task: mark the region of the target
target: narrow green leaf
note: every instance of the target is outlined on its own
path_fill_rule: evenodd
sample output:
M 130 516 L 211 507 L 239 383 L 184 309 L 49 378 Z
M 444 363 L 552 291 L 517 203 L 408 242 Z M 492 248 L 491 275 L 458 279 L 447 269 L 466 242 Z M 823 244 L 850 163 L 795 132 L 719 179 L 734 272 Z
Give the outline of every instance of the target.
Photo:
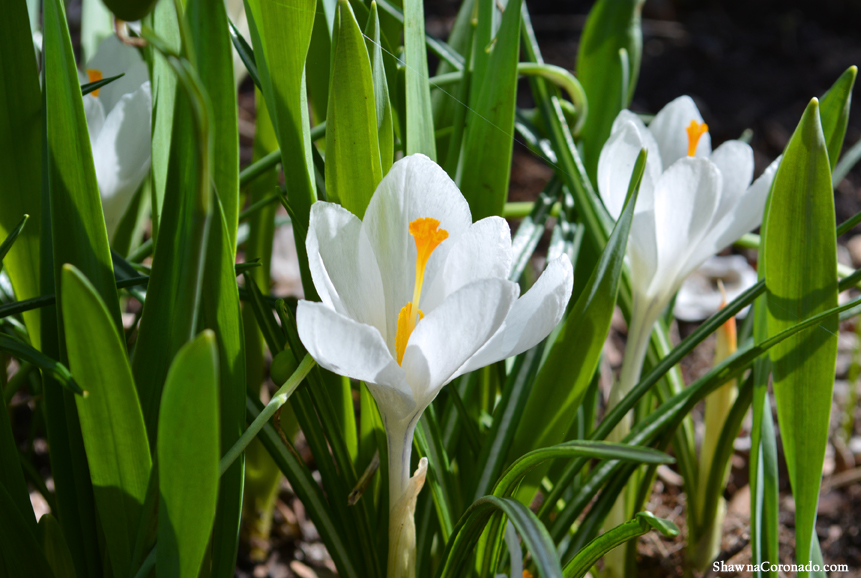
M 116 327 L 121 328 L 120 308 L 115 285 L 108 241 L 89 140 L 87 125 L 74 57 L 63 8 L 57 0 L 49 0 L 45 6 L 45 85 L 47 105 L 46 110 L 48 133 L 49 182 L 52 214 L 63 216 L 53 221 L 53 244 L 55 277 L 59 277 L 61 265 L 71 263 L 79 267 L 96 289 L 105 304 Z
M 153 237 L 156 242 L 161 222 L 166 191 L 178 84 L 176 75 L 166 57 L 157 50 L 151 49 L 151 69 L 153 110 L 152 116 L 151 162 L 153 183 L 152 194 L 152 221 Z M 157 3 L 153 13 L 147 18 L 153 30 L 175 52 L 180 51 L 180 32 L 176 4 L 177 0 L 166 0 Z
M 338 531 L 345 526 L 336 522 L 330 506 L 308 468 L 291 446 L 285 446 L 272 425 L 267 422 L 258 437 L 290 483 L 294 491 L 306 507 L 308 513 L 342 576 L 354 578 L 359 575 L 354 567 L 350 551 Z M 248 397 L 246 404 L 249 422 L 253 422 L 264 408 L 259 401 Z
M 819 102 L 814 98 L 807 108 L 788 146 L 774 182 L 765 232 L 765 275 L 767 287 L 768 325 L 769 335 L 776 335 L 803 319 L 837 306 L 836 252 L 835 221 L 829 156 L 819 117 Z M 776 347 L 770 355 L 773 366 L 773 383 L 782 441 L 796 505 L 796 558 L 799 564 L 807 564 L 810 558 L 821 476 L 827 441 L 837 348 L 837 316 L 833 316 L 811 330 L 789 339 Z
M 653 449 L 616 443 L 586 440 L 575 440 L 558 444 L 553 446 L 532 451 L 521 456 L 500 476 L 493 489 L 493 495 L 501 497 L 507 497 L 513 494 L 517 489 L 517 484 L 532 470 L 544 462 L 558 458 L 582 457 L 594 459 L 632 461 L 645 464 L 659 464 L 672 463 L 673 459 L 666 454 Z
M 405 88 L 406 110 L 406 154 L 422 153 L 435 161 L 436 151 L 430 94 L 427 55 L 425 36 L 423 0 L 404 0 L 404 29 L 406 80 Z
M 531 510 L 516 500 L 491 496 L 485 496 L 474 502 L 461 518 L 455 528 L 451 538 L 446 545 L 442 564 L 436 574 L 438 578 L 464 575 L 466 563 L 473 551 L 475 544 L 492 515 L 498 512 L 507 516 L 523 539 L 542 578 L 554 578 L 562 576 L 562 570 L 556 549 L 546 529 Z
M 613 122 L 620 111 L 630 103 L 638 78 L 642 48 L 642 34 L 640 26 L 640 13 L 645 0 L 599 0 L 590 11 L 580 43 L 577 64 L 577 75 L 585 91 L 590 110 L 583 129 L 584 162 L 589 176 L 594 180 L 596 174 L 599 154 L 610 133 Z M 628 66 L 626 70 L 618 54 L 622 48 L 626 51 Z M 623 94 L 624 85 L 627 85 L 627 93 Z
M 0 520 L 4 520 L 0 527 L 0 574 L 11 577 L 56 578 L 34 533 L 35 526 L 25 520 L 6 488 L 0 485 Z
M 316 0 L 246 0 L 246 9 L 261 85 L 272 123 L 280 145 L 288 202 L 296 218 L 293 227 L 306 299 L 315 300 L 316 296 L 305 250 L 305 237 L 308 227 L 311 205 L 317 199 L 304 74 L 305 64 L 315 17 Z
M 48 513 L 40 518 L 38 526 L 41 544 L 46 558 L 53 571 L 55 578 L 76 578 L 74 564 L 60 524 L 52 514 Z
M 18 300 L 24 300 L 36 297 L 40 294 L 40 252 L 42 161 L 42 98 L 32 38 L 28 24 L 27 3 L 20 1 L 13 1 L 4 6 L 4 16 L 0 21 L 0 109 L 7 112 L 0 116 L 0 178 L 7 193 L 0 195 L 0 237 L 8 237 L 26 213 L 32 217 L 30 223 L 3 262 Z M 33 346 L 41 350 L 40 327 L 40 311 L 34 310 L 23 315 Z
M 0 350 L 22 360 L 28 361 L 56 379 L 61 385 L 74 394 L 83 395 L 85 392 L 75 380 L 67 367 L 61 363 L 42 353 L 31 346 L 7 334 L 0 333 Z
M 821 98 L 820 107 L 820 112 L 822 128 L 830 163 L 831 171 L 835 169 L 842 147 L 849 119 L 852 91 L 857 74 L 857 66 L 850 66 Z
M 387 174 L 392 165 L 394 153 L 392 108 L 390 100 L 383 53 L 379 17 L 376 2 L 372 1 L 370 13 L 364 34 L 367 49 L 370 60 L 374 91 L 379 150 L 381 162 L 382 174 Z
M 587 284 L 561 326 L 533 387 L 517 429 L 509 455 L 509 461 L 538 448 L 551 446 L 563 441 L 595 371 L 611 321 L 620 284 L 630 228 L 646 160 L 646 151 L 641 151 L 631 175 L 627 204 Z M 519 496 L 528 503 L 538 489 L 540 482 L 547 470 L 545 466 L 538 468 L 524 480 Z
M 244 398 L 246 393 L 244 343 L 236 275 L 234 267 L 239 208 L 239 145 L 236 94 L 232 51 L 224 0 L 188 0 L 185 12 L 201 81 L 212 104 L 212 184 L 216 193 L 213 197 L 213 215 L 207 245 L 202 297 L 204 325 L 215 332 L 220 357 L 220 415 L 222 447 L 230 447 L 238 439 L 245 424 Z M 222 477 L 219 491 L 218 520 L 212 538 L 212 561 L 211 576 L 232 578 L 234 574 L 240 522 L 244 471 L 243 461 L 239 459 Z
M 338 0 L 316 0 L 316 12 L 306 62 L 313 62 L 314 66 L 306 67 L 306 78 L 308 93 L 308 99 L 311 109 L 311 122 L 315 125 L 326 119 L 329 96 L 331 53 L 333 45 L 333 31 L 336 31 L 335 21 L 338 4 Z
M 345 0 L 339 0 L 334 34 L 327 118 L 325 179 L 328 200 L 339 203 L 361 219 L 372 196 L 382 178 L 373 76 L 363 36 L 349 3 Z
M 237 100 L 233 64 L 232 46 L 227 23 L 228 19 L 223 1 L 209 0 L 186 0 L 185 17 L 194 50 L 196 67 L 202 84 L 211 101 L 212 163 L 212 183 L 222 206 L 231 250 L 235 249 L 239 209 L 239 143 L 237 113 Z
M 230 36 L 234 48 L 237 52 L 254 84 L 258 91 L 260 89 L 260 79 L 252 47 L 248 43 L 237 28 L 233 22 L 228 19 L 228 24 Z
M 469 203 L 474 221 L 492 215 L 501 215 L 507 199 L 513 141 L 518 72 L 517 66 L 520 49 L 521 0 L 511 0 L 506 7 L 499 30 L 491 45 L 479 43 L 474 49 L 486 57 L 485 74 L 479 76 L 478 61 L 472 83 L 472 92 L 477 93 L 476 98 L 470 98 L 471 109 L 467 114 L 467 121 L 458 183 Z
M 206 330 L 178 352 L 168 374 L 162 397 L 158 429 L 159 496 L 158 553 L 155 572 L 159 577 L 198 578 L 214 521 L 218 496 L 219 431 L 218 406 L 218 355 L 214 332 Z
M 62 309 L 66 335 L 66 345 L 70 363 L 82 385 L 90 394 L 86 397 L 76 397 L 76 401 L 96 503 L 112 567 L 119 575 L 130 573 L 133 550 L 151 467 L 150 451 L 141 411 L 124 344 L 98 294 L 85 277 L 73 266 L 65 265 L 61 281 Z
M 209 170 L 211 149 L 209 125 L 211 113 L 206 107 L 207 99 L 187 60 L 168 54 L 170 64 L 179 77 L 180 92 L 177 97 L 166 185 L 167 192 L 161 223 L 162 233 L 158 237 L 132 365 L 151 446 L 156 442 L 159 402 L 166 374 L 176 352 L 193 337 L 197 323 L 208 230 L 212 205 L 210 174 Z
M 23 230 L 26 223 L 30 216 L 25 213 L 19 222 L 9 233 L 0 246 L 0 265 L 12 247 L 16 240 Z
M 81 91 L 82 97 L 109 84 L 114 81 L 124 76 L 124 73 L 118 75 L 92 82 L 81 85 Z
M 564 578 L 581 578 L 586 575 L 591 568 L 605 553 L 630 540 L 645 534 L 652 530 L 656 530 L 665 536 L 674 537 L 680 533 L 678 527 L 671 521 L 656 517 L 649 512 L 639 512 L 633 519 L 618 526 L 596 538 L 588 544 L 570 561 L 566 565 L 564 569 Z

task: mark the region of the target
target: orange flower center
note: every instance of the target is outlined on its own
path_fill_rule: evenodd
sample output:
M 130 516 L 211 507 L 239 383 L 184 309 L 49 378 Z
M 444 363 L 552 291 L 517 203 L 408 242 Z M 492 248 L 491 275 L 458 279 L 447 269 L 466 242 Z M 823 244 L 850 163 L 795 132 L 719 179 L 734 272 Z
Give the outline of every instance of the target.
M 443 241 L 448 238 L 448 231 L 439 228 L 440 223 L 437 219 L 429 218 L 420 218 L 410 222 L 409 231 L 415 240 L 417 251 L 416 273 L 413 299 L 402 308 L 398 317 L 396 339 L 396 347 L 397 363 L 401 364 L 410 335 L 419 321 L 423 318 L 423 314 L 418 308 L 421 294 L 426 265 L 434 249 Z
M 99 81 L 103 79 L 103 75 L 101 71 L 94 69 L 87 69 L 86 72 L 88 76 L 90 84 L 91 83 Z M 100 89 L 94 89 L 90 94 L 97 98 Z
M 690 124 L 686 129 L 688 137 L 688 149 L 687 156 L 694 158 L 700 138 L 708 131 L 708 125 L 705 123 L 700 123 L 693 119 Z

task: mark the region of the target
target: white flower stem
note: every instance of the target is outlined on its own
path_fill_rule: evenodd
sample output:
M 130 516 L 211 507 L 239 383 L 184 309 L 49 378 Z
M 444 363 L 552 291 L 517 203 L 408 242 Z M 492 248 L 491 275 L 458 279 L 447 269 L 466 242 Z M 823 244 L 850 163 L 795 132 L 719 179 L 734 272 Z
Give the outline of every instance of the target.
M 403 420 L 391 423 L 386 420 L 386 428 L 388 452 L 389 486 L 389 547 L 387 569 L 387 578 L 414 578 L 416 554 L 414 508 L 405 507 L 403 500 L 410 497 L 405 495 L 408 491 L 410 479 L 410 464 L 412 445 L 414 432 L 419 416 L 415 415 Z M 416 496 L 412 496 L 413 504 Z
M 631 318 L 620 377 L 611 390 L 608 403 L 608 411 L 618 405 L 639 381 L 647 352 L 653 326 L 662 308 L 659 303 L 651 302 L 644 303 L 641 299 L 635 297 L 632 309 Z M 628 495 L 630 486 L 626 486 L 617 498 L 612 509 L 605 520 L 602 530 L 606 531 L 626 522 L 630 517 L 628 510 Z M 604 578 L 623 578 L 625 574 L 625 545 L 612 550 L 605 555 Z M 630 411 L 617 425 L 609 435 L 606 441 L 621 442 L 630 431 L 631 423 Z

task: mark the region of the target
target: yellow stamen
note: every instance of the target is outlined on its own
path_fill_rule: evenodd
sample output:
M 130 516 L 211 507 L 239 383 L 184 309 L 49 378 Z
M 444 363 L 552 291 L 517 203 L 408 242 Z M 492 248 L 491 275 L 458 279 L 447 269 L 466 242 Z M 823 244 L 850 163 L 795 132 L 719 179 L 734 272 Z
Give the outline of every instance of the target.
M 87 69 L 86 72 L 88 76 L 90 83 L 96 82 L 102 80 L 103 76 L 101 71 L 94 69 Z M 97 98 L 100 89 L 94 89 L 90 94 Z
M 415 240 L 417 251 L 416 273 L 413 299 L 403 307 L 398 316 L 396 339 L 396 351 L 398 364 L 401 364 L 408 340 L 417 323 L 423 318 L 423 314 L 419 309 L 419 305 L 426 265 L 434 249 L 443 241 L 448 238 L 448 231 L 439 228 L 440 223 L 437 219 L 429 218 L 420 218 L 410 222 L 409 231 Z
M 699 140 L 708 130 L 708 125 L 705 123 L 699 123 L 695 120 L 692 120 L 690 124 L 686 129 L 688 137 L 688 149 L 687 156 L 694 157 L 695 155 Z
M 396 352 L 398 365 L 401 365 L 407 344 L 412 331 L 409 325 L 412 315 L 412 303 L 407 303 L 401 310 L 398 317 L 396 340 Z M 423 311 L 418 311 L 419 320 L 424 319 Z

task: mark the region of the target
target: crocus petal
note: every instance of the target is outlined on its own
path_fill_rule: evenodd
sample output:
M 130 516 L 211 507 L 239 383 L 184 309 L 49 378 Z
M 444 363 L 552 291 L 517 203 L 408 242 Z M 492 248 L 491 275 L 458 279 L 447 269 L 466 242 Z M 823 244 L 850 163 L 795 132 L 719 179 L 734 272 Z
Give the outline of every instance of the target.
M 627 258 L 631 271 L 631 277 L 635 284 L 641 284 L 645 285 L 656 275 L 658 267 L 658 254 L 655 218 L 654 208 L 648 211 L 635 214 L 630 228 L 627 250 Z
M 507 278 L 511 269 L 512 262 L 510 229 L 506 221 L 499 217 L 488 217 L 475 223 L 453 243 L 445 261 L 433 278 L 427 273 L 420 306 L 424 313 L 428 313 L 437 307 L 446 297 L 462 287 L 484 278 Z
M 90 95 L 85 95 L 83 99 L 85 113 L 91 145 L 91 150 L 95 148 L 95 144 L 98 137 L 103 128 L 105 120 L 105 116 L 104 107 L 98 99 Z
M 518 296 L 519 285 L 503 279 L 485 279 L 463 287 L 450 296 L 418 323 L 409 340 L 402 363 L 418 407 L 423 408 L 432 401 L 442 386 L 449 382 L 459 368 L 495 334 L 505 319 Z
M 149 80 L 147 65 L 141 57 L 138 49 L 124 44 L 116 35 L 112 34 L 101 42 L 96 53 L 87 63 L 86 68 L 98 70 L 106 79 L 123 73 L 123 76 L 100 88 L 98 97 L 107 111 L 111 111 L 124 95 L 133 92 L 144 83 Z
M 123 96 L 106 118 L 104 125 L 93 145 L 93 157 L 109 236 L 111 236 L 128 206 L 131 199 L 147 174 L 150 164 L 150 142 L 151 102 L 150 85 L 147 81 L 133 93 Z
M 363 222 L 363 229 L 373 247 L 383 282 L 386 301 L 387 336 L 396 335 L 398 313 L 407 302 L 411 301 L 415 277 L 416 246 L 409 234 L 409 223 L 418 218 L 428 217 L 440 220 L 440 227 L 449 232 L 449 239 L 440 244 L 431 256 L 425 271 L 429 278 L 434 276 L 434 272 L 445 260 L 445 256 L 453 242 L 469 228 L 472 222 L 468 204 L 454 183 L 443 169 L 424 155 L 415 154 L 403 158 L 395 163 L 379 185 L 368 206 Z
M 714 224 L 705 239 L 700 244 L 697 257 L 700 263 L 710 256 L 718 253 L 744 235 L 760 225 L 762 221 L 765 205 L 771 185 L 782 158 L 778 158 L 770 164 L 763 173 L 737 200 L 733 207 Z M 687 268 L 693 271 L 699 264 L 693 264 Z
M 654 185 L 661 173 L 660 157 L 659 153 L 653 159 L 653 152 L 657 152 L 657 147 L 652 143 L 653 149 L 648 149 L 649 141 L 654 142 L 650 136 L 646 139 L 632 120 L 618 121 L 622 116 L 621 112 L 614 125 L 614 130 L 600 154 L 597 174 L 599 191 L 605 206 L 612 217 L 616 220 L 622 212 L 634 166 L 638 156 L 643 148 L 647 148 L 649 154 L 637 202 L 637 210 L 647 210 L 652 206 Z M 628 112 L 628 116 L 635 116 Z
M 310 270 L 315 286 L 322 301 L 332 309 L 357 321 L 377 328 L 386 342 L 391 341 L 393 346 L 394 336 L 388 340 L 386 335 L 385 308 L 382 280 L 370 243 L 362 230 L 362 223 L 355 215 L 335 204 L 317 201 L 311 208 L 310 221 L 306 244 Z
M 651 296 L 669 297 L 688 272 L 681 273 L 690 253 L 696 249 L 711 223 L 719 201 L 722 184 L 720 171 L 709 160 L 700 158 L 684 158 L 672 165 L 661 177 L 656 186 L 655 195 L 655 229 L 657 245 L 658 268 L 648 292 Z
M 721 173 L 723 185 L 721 195 L 721 201 L 716 212 L 716 218 L 720 218 L 729 212 L 734 210 L 739 198 L 743 195 L 750 185 L 753 178 L 754 164 L 753 152 L 749 144 L 736 140 L 730 140 L 720 145 L 712 154 L 709 159 L 717 166 Z
M 687 156 L 688 146 L 688 136 L 686 130 L 692 120 L 702 124 L 703 120 L 694 102 L 689 96 L 681 96 L 666 105 L 656 116 L 649 127 L 660 148 L 664 171 L 678 160 Z M 699 140 L 695 156 L 709 156 L 711 149 L 710 135 L 706 132 Z
M 392 356 L 384 340 L 376 328 L 355 321 L 330 309 L 324 304 L 300 300 L 297 307 L 297 328 L 301 342 L 319 365 L 338 374 L 366 382 L 370 387 L 382 413 L 395 420 L 405 417 L 414 410 L 415 404 L 403 370 Z
M 535 346 L 553 330 L 562 318 L 571 295 L 573 284 L 573 270 L 569 258 L 564 255 L 551 262 L 536 283 L 514 304 L 504 322 L 491 339 L 456 372 L 455 377 L 523 352 Z

